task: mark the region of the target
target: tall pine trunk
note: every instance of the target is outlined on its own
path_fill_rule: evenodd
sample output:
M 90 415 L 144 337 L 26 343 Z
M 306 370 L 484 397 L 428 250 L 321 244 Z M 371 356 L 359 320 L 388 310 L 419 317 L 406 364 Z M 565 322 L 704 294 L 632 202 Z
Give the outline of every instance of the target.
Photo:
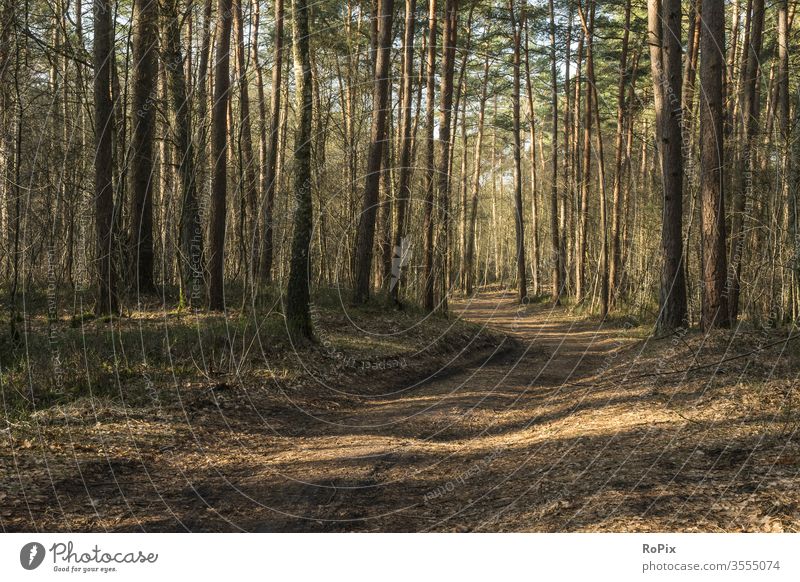
M 509 7 L 513 40 L 513 78 L 512 101 L 513 133 L 513 152 L 514 166 L 513 173 L 514 185 L 516 252 L 518 300 L 521 304 L 527 297 L 524 234 L 522 187 L 520 102 L 521 80 L 521 44 L 522 22 L 525 17 L 524 7 L 518 19 L 515 13 L 514 0 L 509 0 Z
M 552 285 L 551 296 L 554 304 L 559 304 L 563 285 L 562 276 L 564 271 L 559 232 L 558 213 L 558 100 L 557 73 L 556 40 L 554 1 L 549 0 L 550 24 L 550 54 L 551 76 L 552 137 L 551 175 L 550 217 L 551 231 L 550 239 L 551 253 L 551 277 Z M 580 277 L 582 279 L 582 267 Z
M 114 128 L 113 119 L 113 105 L 110 92 L 111 74 L 111 57 L 113 50 L 112 8 L 108 0 L 95 0 L 93 7 L 94 28 L 93 53 L 95 71 L 94 84 L 95 144 L 95 175 L 94 206 L 97 243 L 96 300 L 95 310 L 98 315 L 114 313 L 118 310 L 117 283 L 113 259 L 113 175 L 113 165 L 112 144 Z
M 617 122 L 615 144 L 615 169 L 612 199 L 611 242 L 611 261 L 609 267 L 609 279 L 611 290 L 611 299 L 614 300 L 618 292 L 622 265 L 621 232 L 623 172 L 623 149 L 626 84 L 627 72 L 627 59 L 631 13 L 631 0 L 625 0 L 624 27 L 622 41 L 617 92 Z
M 284 8 L 284 0 L 275 0 L 275 30 L 274 55 L 272 75 L 270 120 L 266 158 L 262 186 L 264 193 L 264 201 L 260 266 L 260 279 L 262 283 L 267 283 L 271 280 L 273 267 L 274 205 L 275 193 L 278 176 L 277 169 L 278 150 L 280 130 L 283 48 Z
M 181 289 L 183 300 L 192 305 L 199 305 L 203 283 L 203 232 L 198 202 L 194 145 L 192 141 L 192 123 L 190 103 L 188 97 L 183 61 L 177 0 L 166 0 L 163 5 L 162 14 L 164 21 L 164 45 L 162 49 L 162 56 L 167 74 L 169 95 L 174 122 L 175 141 L 178 151 L 179 167 L 182 195 L 179 232 Z
M 724 180 L 723 170 L 725 157 L 724 140 L 724 111 L 723 80 L 725 65 L 724 47 L 725 37 L 724 0 L 702 0 L 702 8 L 704 25 L 700 38 L 701 49 L 700 72 L 701 84 L 703 89 L 700 93 L 700 194 L 702 199 L 701 230 L 703 292 L 702 299 L 701 325 L 704 330 L 720 327 L 728 327 L 730 323 L 725 289 L 726 277 L 726 242 Z
M 426 140 L 427 144 L 425 165 L 426 171 L 425 178 L 424 225 L 424 263 L 423 306 L 425 310 L 430 311 L 434 310 L 434 249 L 435 171 L 434 107 L 436 68 L 437 7 L 436 0 L 429 0 L 427 57 L 426 100 Z
M 754 166 L 753 151 L 759 124 L 759 91 L 758 82 L 760 73 L 762 37 L 764 18 L 764 0 L 752 0 L 752 12 L 747 15 L 750 20 L 750 31 L 746 36 L 744 62 L 742 84 L 742 96 L 739 114 L 741 121 L 740 127 L 743 132 L 741 157 L 739 163 L 741 168 L 734 193 L 728 281 L 728 303 L 730 322 L 734 323 L 738 319 L 741 287 L 742 260 L 744 255 L 747 237 L 746 223 L 754 203 L 752 190 Z
M 227 207 L 227 121 L 230 92 L 230 44 L 232 21 L 232 0 L 219 0 L 218 11 L 217 44 L 215 58 L 214 100 L 212 110 L 212 195 L 209 261 L 209 308 L 215 310 L 224 310 L 225 305 L 224 296 L 225 234 Z
M 525 18 L 525 68 L 527 104 L 529 117 L 530 150 L 531 206 L 532 277 L 532 292 L 537 296 L 540 291 L 540 254 L 539 229 L 538 184 L 536 165 L 536 120 L 531 75 L 529 40 L 529 19 Z M 559 243 L 559 250 L 563 258 L 563 246 Z
M 373 104 L 370 147 L 368 152 L 366 173 L 361 215 L 359 219 L 355 253 L 354 291 L 353 298 L 354 303 L 365 303 L 369 297 L 371 284 L 370 277 L 372 266 L 382 161 L 386 137 L 386 126 L 388 99 L 390 55 L 390 47 L 392 36 L 393 0 L 377 0 L 378 22 L 377 45 L 375 60 L 375 74 L 373 86 Z
M 681 0 L 663 0 L 662 13 L 662 76 L 653 80 L 663 86 L 664 94 L 660 116 L 662 124 L 660 149 L 663 198 L 662 229 L 662 266 L 660 288 L 660 309 L 658 326 L 661 331 L 670 331 L 686 325 L 687 305 L 685 271 L 683 260 L 682 218 L 683 174 L 681 118 L 682 73 L 681 58 Z
M 256 221 L 255 217 L 257 206 L 257 182 L 256 163 L 254 158 L 253 149 L 249 91 L 247 76 L 247 53 L 244 40 L 244 26 L 242 4 L 242 0 L 233 0 L 233 24 L 236 47 L 236 70 L 239 94 L 239 145 L 242 169 L 239 188 L 242 198 L 240 222 L 242 232 L 238 235 L 242 238 L 242 257 L 245 263 L 246 283 L 251 285 L 254 268 L 252 264 L 252 252 Z
M 311 156 L 312 120 L 313 109 L 312 80 L 309 39 L 309 15 L 306 0 L 293 0 L 293 34 L 297 123 L 294 151 L 294 193 L 296 204 L 294 219 L 294 230 L 291 249 L 290 271 L 286 295 L 286 325 L 291 337 L 297 340 L 311 339 L 313 333 L 310 309 L 310 245 L 313 223 Z
M 412 115 L 414 41 L 416 0 L 405 0 L 405 24 L 403 50 L 403 63 L 402 96 L 400 129 L 401 143 L 400 147 L 398 193 L 396 205 L 395 223 L 393 235 L 392 276 L 390 284 L 390 295 L 395 305 L 400 306 L 400 287 L 404 257 L 404 245 L 406 233 L 406 213 L 412 194 L 411 188 L 412 138 Z
M 489 64 L 489 52 L 487 51 L 485 57 L 483 78 L 479 109 L 477 132 L 474 148 L 473 171 L 471 186 L 471 200 L 465 256 L 466 284 L 465 290 L 468 295 L 472 294 L 475 282 L 475 257 L 477 212 L 479 199 L 481 168 L 481 153 L 484 130 L 485 110 L 488 88 Z
M 157 38 L 158 0 L 135 0 L 133 18 L 133 57 L 132 122 L 130 188 L 131 194 L 130 227 L 131 255 L 135 262 L 135 284 L 138 291 L 146 292 L 155 289 L 153 274 L 154 257 L 153 244 L 153 216 L 154 156 L 155 116 L 158 98 L 157 91 L 158 53 Z
M 439 272 L 441 277 L 441 308 L 447 311 L 447 296 L 450 286 L 450 179 L 451 129 L 452 122 L 455 58 L 457 36 L 458 0 L 445 0 L 444 23 L 442 37 L 442 65 L 440 91 L 439 120 L 439 134 L 437 142 L 438 168 L 437 185 L 438 205 L 441 215 L 440 233 L 441 239 Z

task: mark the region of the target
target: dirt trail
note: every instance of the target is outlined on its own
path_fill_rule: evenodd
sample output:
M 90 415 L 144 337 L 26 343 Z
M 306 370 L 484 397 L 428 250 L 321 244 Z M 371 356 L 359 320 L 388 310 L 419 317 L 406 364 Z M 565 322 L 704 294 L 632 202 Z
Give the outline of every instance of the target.
M 777 485 L 767 480 L 775 459 L 756 460 L 757 434 L 742 435 L 736 426 L 720 431 L 717 423 L 690 422 L 670 409 L 649 382 L 604 382 L 602 377 L 618 375 L 634 352 L 620 330 L 576 319 L 563 310 L 539 306 L 520 311 L 511 294 L 495 293 L 453 307 L 470 320 L 491 326 L 516 338 L 515 347 L 501 355 L 491 354 L 407 391 L 402 383 L 391 394 L 301 425 L 293 438 L 265 445 L 259 439 L 245 438 L 240 447 L 227 447 L 233 459 L 244 451 L 245 476 L 225 484 L 228 492 L 208 502 L 230 527 L 261 531 L 446 531 L 717 530 L 768 529 L 775 513 L 783 513 L 783 527 L 797 528 L 797 510 L 791 503 L 779 507 L 765 490 L 772 486 L 796 492 L 797 475 Z M 185 524 L 190 528 L 207 527 L 207 510 Z
M 72 523 L 71 528 L 128 530 L 317 531 L 402 531 L 749 530 L 798 530 L 798 462 L 800 450 L 788 439 L 766 447 L 763 433 L 749 421 L 716 418 L 690 419 L 674 410 L 651 381 L 612 381 L 627 370 L 643 371 L 630 367 L 636 352 L 622 330 L 569 316 L 564 309 L 535 306 L 520 310 L 511 294 L 494 293 L 452 307 L 466 318 L 502 331 L 516 340 L 498 351 L 442 371 L 440 375 L 412 387 L 398 371 L 383 371 L 380 386 L 393 389 L 311 417 L 305 410 L 263 416 L 241 415 L 225 429 L 194 421 L 188 434 L 176 436 L 176 445 L 145 451 L 132 465 L 85 467 L 72 485 L 86 489 L 97 518 Z M 60 511 L 65 522 L 88 511 L 62 500 Z M 59 482 L 56 492 L 70 488 Z
M 573 528 L 572 517 L 548 525 L 542 518 L 549 512 L 570 506 L 562 496 L 578 499 L 583 495 L 576 490 L 584 470 L 601 470 L 603 448 L 611 444 L 615 436 L 641 426 L 635 404 L 641 393 L 626 387 L 601 392 L 579 384 L 578 379 L 596 375 L 612 364 L 625 343 L 618 338 L 619 330 L 603 330 L 565 315 L 564 310 L 541 307 L 519 309 L 512 294 L 497 293 L 452 306 L 466 318 L 501 331 L 516 339 L 514 347 L 489 354 L 456 371 L 446 370 L 442 379 L 432 378 L 420 387 L 375 400 L 357 410 L 342 411 L 327 419 L 329 426 L 310 428 L 317 436 L 303 438 L 300 447 L 282 453 L 260 479 L 266 479 L 278 494 L 269 498 L 273 508 L 283 513 L 257 524 L 261 531 L 344 531 L 494 530 L 507 528 L 528 530 Z M 624 445 L 635 450 L 635 438 Z M 630 476 L 632 487 L 640 476 Z

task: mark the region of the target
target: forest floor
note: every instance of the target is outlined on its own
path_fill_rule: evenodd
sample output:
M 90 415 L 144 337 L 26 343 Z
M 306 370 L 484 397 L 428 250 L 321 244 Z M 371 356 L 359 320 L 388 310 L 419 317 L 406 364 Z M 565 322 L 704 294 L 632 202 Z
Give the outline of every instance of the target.
M 4 530 L 135 531 L 800 531 L 800 354 L 793 330 L 747 330 L 680 333 L 658 339 L 622 319 L 602 322 L 541 304 L 518 307 L 513 293 L 495 292 L 452 304 L 450 310 L 473 323 L 468 333 L 481 339 L 423 360 L 371 360 L 362 374 L 341 376 L 323 386 L 303 381 L 281 390 L 230 383 L 182 390 L 180 401 L 160 408 L 100 406 L 93 400 L 41 412 L 0 431 L 0 524 Z

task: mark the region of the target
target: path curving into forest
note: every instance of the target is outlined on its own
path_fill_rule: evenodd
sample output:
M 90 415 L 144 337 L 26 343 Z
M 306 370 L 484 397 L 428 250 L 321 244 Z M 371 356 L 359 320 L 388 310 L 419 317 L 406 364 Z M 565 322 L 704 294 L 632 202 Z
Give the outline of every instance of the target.
M 729 437 L 673 412 L 651 382 L 612 380 L 625 375 L 637 376 L 635 341 L 622 338 L 621 329 L 571 317 L 564 309 L 542 305 L 520 310 L 512 293 L 492 293 L 452 307 L 470 320 L 493 327 L 515 338 L 514 348 L 501 354 L 489 354 L 412 390 L 337 411 L 323 422 L 308 424 L 276 454 L 268 453 L 236 487 L 257 504 L 245 516 L 228 503 L 217 509 L 242 529 L 261 531 L 435 531 L 722 530 L 752 529 L 740 510 L 760 511 L 755 495 L 765 480 L 744 467 L 756 457 L 744 453 L 740 441 L 728 451 Z
M 204 401 L 186 405 L 182 422 L 134 414 L 67 430 L 69 445 L 51 438 L 41 456 L 47 472 L 35 478 L 19 454 L 13 457 L 25 501 L 3 525 L 4 529 L 37 528 L 56 531 L 576 531 L 800 531 L 800 452 L 796 428 L 764 410 L 781 410 L 774 400 L 758 400 L 770 391 L 743 392 L 732 367 L 704 367 L 701 373 L 653 376 L 653 371 L 680 369 L 698 360 L 689 342 L 704 346 L 712 341 L 702 336 L 677 340 L 637 340 L 620 326 L 571 315 L 566 309 L 541 304 L 519 308 L 514 293 L 493 292 L 451 305 L 454 313 L 506 336 L 501 346 L 454 361 L 426 380 L 411 368 L 375 371 L 365 397 L 329 399 L 315 411 L 276 403 L 274 396 L 227 402 L 224 387 L 204 392 Z M 790 394 L 791 380 L 775 377 L 776 394 Z M 780 351 L 775 362 L 785 362 L 787 355 Z M 767 359 L 761 364 L 774 371 L 776 366 Z

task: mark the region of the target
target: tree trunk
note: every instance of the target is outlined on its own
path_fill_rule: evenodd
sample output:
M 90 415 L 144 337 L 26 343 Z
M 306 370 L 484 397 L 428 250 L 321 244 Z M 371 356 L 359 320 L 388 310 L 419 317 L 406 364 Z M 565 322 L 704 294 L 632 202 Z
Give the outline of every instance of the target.
M 234 36 L 236 44 L 236 69 L 239 93 L 239 142 L 242 170 L 240 193 L 243 198 L 241 207 L 244 215 L 241 219 L 241 223 L 244 227 L 240 235 L 243 240 L 242 248 L 246 271 L 246 284 L 251 284 L 254 269 L 252 263 L 252 251 L 256 220 L 257 198 L 257 178 L 255 161 L 253 151 L 249 91 L 248 87 L 246 62 L 247 56 L 244 39 L 244 26 L 242 10 L 242 0 L 233 0 L 233 20 Z
M 717 327 L 729 327 L 730 323 L 725 289 L 726 273 L 724 178 L 724 115 L 723 80 L 725 64 L 724 48 L 725 38 L 724 0 L 701 0 L 704 26 L 700 37 L 701 51 L 700 71 L 702 90 L 700 94 L 700 192 L 702 200 L 701 225 L 702 267 L 703 288 L 701 318 L 701 326 L 705 331 Z
M 117 284 L 113 260 L 113 182 L 113 166 L 112 143 L 114 129 L 113 124 L 113 105 L 110 92 L 111 58 L 113 51 L 113 42 L 112 9 L 108 0 L 95 0 L 93 7 L 94 28 L 93 53 L 95 70 L 94 83 L 95 123 L 95 180 L 94 203 L 97 244 L 97 296 L 95 310 L 98 315 L 115 313 L 118 309 Z
M 273 241 L 274 205 L 275 191 L 278 178 L 277 169 L 278 145 L 280 129 L 282 76 L 284 8 L 284 0 L 275 0 L 275 28 L 274 57 L 272 75 L 270 124 L 269 129 L 268 145 L 262 185 L 264 193 L 264 215 L 262 229 L 262 238 L 260 264 L 260 278 L 263 284 L 271 281 L 273 264 Z
M 582 173 L 582 144 L 580 138 L 581 123 L 580 118 L 582 101 L 581 96 L 581 74 L 583 62 L 584 43 L 585 37 L 581 28 L 577 46 L 575 67 L 572 123 L 573 129 L 572 138 L 572 146 L 570 150 L 570 168 L 571 172 L 570 191 L 573 195 L 573 210 L 570 220 L 570 230 L 573 234 L 570 252 L 572 257 L 574 295 L 578 298 L 579 287 L 582 283 L 584 266 L 582 257 L 579 253 L 579 249 L 582 249 L 581 243 L 585 229 L 585 224 L 583 220 L 583 206 L 584 192 L 582 187 L 583 181 L 579 177 Z M 573 191 L 577 186 L 577 192 Z
M 730 322 L 735 323 L 738 317 L 741 282 L 742 259 L 745 250 L 746 234 L 745 224 L 753 204 L 753 194 L 752 190 L 754 162 L 753 157 L 753 146 L 758 129 L 759 105 L 758 79 L 760 70 L 760 58 L 764 17 L 764 0 L 753 0 L 752 5 L 751 28 L 745 47 L 746 51 L 746 62 L 742 84 L 741 126 L 744 133 L 740 165 L 741 170 L 738 174 L 739 178 L 734 195 L 734 204 L 732 222 L 728 283 L 729 287 L 728 305 Z
M 436 0 L 429 0 L 426 95 L 426 139 L 427 143 L 426 162 L 424 216 L 424 273 L 423 306 L 425 310 L 430 311 L 434 310 L 434 235 L 435 183 L 435 169 L 434 150 L 435 146 L 434 131 L 435 68 L 436 62 L 437 12 Z
M 662 16 L 663 32 L 662 77 L 654 80 L 664 87 L 665 98 L 662 102 L 663 108 L 658 116 L 662 122 L 661 141 L 659 145 L 661 156 L 663 202 L 662 227 L 662 267 L 660 289 L 660 309 L 658 327 L 663 332 L 683 327 L 687 322 L 687 307 L 685 269 L 683 262 L 682 217 L 683 171 L 681 117 L 681 88 L 682 78 L 681 55 L 681 0 L 663 0 Z
M 412 135 L 412 122 L 411 118 L 412 108 L 414 65 L 413 67 L 416 0 L 405 0 L 405 21 L 403 51 L 403 78 L 400 128 L 401 142 L 400 146 L 398 192 L 396 204 L 395 223 L 393 234 L 392 276 L 390 283 L 390 296 L 396 306 L 400 306 L 400 284 L 402 280 L 402 269 L 405 259 L 406 213 L 412 194 L 411 187 L 412 159 L 411 155 Z
M 198 305 L 202 294 L 203 276 L 203 232 L 199 210 L 196 182 L 195 153 L 192 141 L 191 111 L 188 98 L 181 45 L 180 24 L 177 7 L 178 0 L 167 0 L 162 6 L 164 22 L 164 43 L 162 54 L 168 77 L 169 93 L 175 125 L 175 140 L 178 150 L 179 166 L 182 194 L 179 234 L 180 238 L 180 268 L 182 288 L 182 298 L 191 305 Z
M 557 75 L 556 38 L 554 4 L 553 0 L 549 0 L 550 24 L 551 97 L 552 115 L 552 134 L 551 185 L 550 208 L 551 240 L 551 274 L 552 286 L 551 295 L 554 305 L 559 305 L 563 286 L 562 276 L 563 270 L 558 220 L 558 98 Z
M 622 258 L 621 244 L 622 186 L 624 177 L 622 171 L 623 149 L 626 81 L 627 73 L 627 59 L 631 13 L 631 0 L 626 0 L 625 5 L 624 28 L 622 42 L 618 83 L 617 102 L 617 122 L 615 148 L 615 169 L 612 200 L 611 243 L 611 259 L 609 271 L 609 281 L 611 289 L 611 300 L 615 299 L 618 293 Z
M 442 310 L 447 311 L 447 297 L 450 287 L 450 203 L 449 199 L 450 181 L 450 160 L 451 122 L 453 107 L 453 100 L 455 57 L 457 36 L 458 0 L 446 0 L 445 5 L 442 50 L 442 66 L 440 92 L 438 153 L 438 181 L 437 185 L 438 203 L 441 214 L 441 231 L 442 241 L 440 253 L 441 295 Z
M 313 106 L 309 35 L 309 18 L 306 0 L 293 0 L 293 37 L 297 123 L 294 154 L 294 192 L 296 203 L 289 278 L 286 296 L 286 323 L 290 336 L 297 340 L 311 339 L 313 333 L 310 309 L 310 243 L 313 225 L 313 213 L 311 183 L 311 136 Z
M 474 263 L 476 240 L 475 232 L 477 220 L 477 212 L 479 199 L 481 167 L 481 152 L 484 129 L 485 109 L 488 89 L 489 61 L 489 52 L 487 51 L 485 56 L 483 80 L 480 101 L 476 140 L 474 147 L 473 172 L 471 188 L 471 205 L 468 226 L 467 243 L 465 251 L 466 289 L 467 295 L 471 295 L 474 289 L 475 267 Z
M 131 254 L 135 262 L 135 284 L 138 292 L 148 292 L 154 290 L 153 266 L 154 262 L 153 247 L 153 186 L 156 182 L 153 175 L 155 118 L 157 102 L 157 57 L 158 53 L 157 38 L 158 0 L 135 0 L 133 19 L 133 57 L 134 71 L 133 75 L 131 159 L 131 222 L 130 226 Z
M 225 238 L 227 191 L 227 121 L 230 87 L 230 43 L 232 20 L 232 0 L 219 0 L 218 9 L 218 33 L 215 60 L 214 98 L 212 110 L 212 161 L 213 165 L 209 273 L 209 307 L 213 310 L 225 310 L 224 289 Z
M 593 54 L 592 41 L 593 31 L 586 21 L 583 8 L 579 6 L 579 12 L 581 16 L 584 38 L 587 78 L 585 84 L 584 123 L 582 177 L 577 255 L 576 282 L 576 300 L 581 303 L 586 297 L 585 277 L 587 250 L 587 242 L 588 204 L 591 174 L 591 138 L 594 113 L 593 104 L 593 92 L 588 73 L 593 70 Z
M 792 172 L 791 165 L 797 162 L 791 158 L 791 137 L 789 127 L 789 59 L 788 45 L 789 39 L 788 0 L 779 0 L 777 18 L 778 49 L 777 84 L 777 100 L 776 107 L 778 116 L 780 148 L 780 197 L 788 206 L 788 218 L 789 240 L 797 241 L 797 209 L 796 194 L 790 189 L 790 179 Z M 797 251 L 794 254 L 791 264 L 791 271 L 787 276 L 789 280 L 789 298 L 797 295 L 799 275 Z M 786 311 L 795 319 L 796 314 L 792 313 L 795 304 L 793 300 Z
M 355 254 L 354 288 L 353 301 L 362 304 L 368 300 L 370 293 L 370 283 L 375 235 L 375 227 L 380 185 L 381 169 L 386 132 L 386 124 L 389 80 L 390 48 L 392 34 L 393 0 L 376 0 L 379 21 L 374 83 L 373 88 L 373 108 L 370 146 L 367 161 L 366 174 L 361 216 L 359 220 Z
M 527 103 L 529 115 L 531 188 L 531 221 L 532 243 L 532 290 L 535 296 L 540 293 L 540 254 L 539 231 L 538 184 L 536 166 L 536 122 L 531 75 L 529 41 L 529 19 L 525 18 L 525 68 Z M 563 236 L 559 246 L 560 253 L 563 258 Z M 559 225 L 561 234 L 563 234 L 560 223 Z
M 519 23 L 515 13 L 514 0 L 509 0 L 509 7 L 513 40 L 513 80 L 512 105 L 513 127 L 513 146 L 514 168 L 513 174 L 514 186 L 516 250 L 518 300 L 521 304 L 527 297 L 527 288 L 525 259 L 522 184 L 520 121 L 521 36 L 522 28 L 522 22 L 525 18 L 524 7 L 519 17 Z

